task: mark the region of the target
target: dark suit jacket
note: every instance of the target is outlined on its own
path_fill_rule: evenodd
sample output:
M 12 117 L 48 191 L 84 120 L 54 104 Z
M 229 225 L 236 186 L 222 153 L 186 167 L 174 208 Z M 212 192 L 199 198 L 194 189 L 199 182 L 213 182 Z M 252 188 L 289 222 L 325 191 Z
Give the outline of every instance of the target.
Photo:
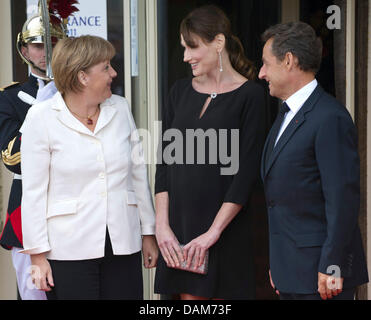
M 0 92 L 0 144 L 3 163 L 10 171 L 17 174 L 21 174 L 20 160 L 20 152 L 21 134 L 19 130 L 22 125 L 28 111 L 30 105 L 22 101 L 18 96 L 18 92 L 22 91 L 30 95 L 35 98 L 38 90 L 38 83 L 36 77 L 30 76 L 28 81 L 22 84 L 15 84 L 8 87 Z M 22 247 L 21 211 L 22 182 L 18 179 L 14 179 L 12 185 L 10 193 L 5 225 L 0 235 L 0 245 L 7 249 L 14 247 Z
M 266 150 L 270 137 L 269 133 L 263 153 L 261 174 L 264 182 L 269 220 L 270 252 L 270 265 L 273 282 L 278 290 L 287 293 L 310 294 L 318 291 L 318 272 L 332 274 L 333 270 L 331 266 L 338 266 L 344 281 L 344 288 L 354 287 L 369 281 L 358 222 L 358 215 L 360 203 L 360 167 L 358 154 L 356 129 L 348 112 L 336 99 L 324 92 L 322 87 L 318 86 L 292 120 L 278 141 L 266 166 L 265 161 Z

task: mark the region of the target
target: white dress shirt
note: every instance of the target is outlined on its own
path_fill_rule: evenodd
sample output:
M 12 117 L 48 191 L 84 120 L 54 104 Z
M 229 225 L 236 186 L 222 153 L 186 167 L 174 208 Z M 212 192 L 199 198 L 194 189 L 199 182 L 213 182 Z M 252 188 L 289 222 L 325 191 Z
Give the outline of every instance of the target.
M 291 121 L 295 116 L 315 89 L 317 87 L 318 83 L 316 79 L 315 79 L 309 83 L 299 90 L 292 95 L 285 101 L 288 106 L 290 110 L 286 114 L 283 121 L 279 132 L 276 139 L 275 143 L 276 145 L 278 141 L 281 136 Z
M 114 95 L 101 104 L 101 110 L 93 133 L 70 113 L 58 91 L 52 99 L 37 104 L 30 108 L 22 128 L 21 161 L 23 194 L 22 199 L 22 227 L 24 248 L 23 253 L 34 254 L 45 252 L 47 258 L 57 260 L 81 260 L 99 258 L 104 256 L 106 229 L 108 227 L 114 255 L 132 254 L 141 250 L 141 236 L 155 234 L 155 217 L 145 164 L 138 133 L 127 102 L 124 98 Z

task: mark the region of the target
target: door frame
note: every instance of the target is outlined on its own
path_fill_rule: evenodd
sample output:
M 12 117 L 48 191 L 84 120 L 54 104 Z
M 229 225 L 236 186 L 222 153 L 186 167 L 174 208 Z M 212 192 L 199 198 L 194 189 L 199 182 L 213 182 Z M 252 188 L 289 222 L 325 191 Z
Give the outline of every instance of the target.
M 139 99 L 140 103 L 134 102 L 132 79 L 131 48 L 132 44 L 131 39 L 131 0 L 123 0 L 124 39 L 123 43 L 125 79 L 125 96 L 129 103 L 133 112 L 139 113 L 139 119 L 136 119 L 137 126 L 141 133 L 148 132 L 149 143 L 143 143 L 144 151 L 149 161 L 147 166 L 149 182 L 153 195 L 156 166 L 154 161 L 155 157 L 154 147 L 157 143 L 156 123 L 158 116 L 158 104 L 159 96 L 158 75 L 157 10 L 157 0 L 138 0 L 138 12 L 137 18 L 138 32 L 137 36 L 138 48 L 141 44 L 145 43 L 144 49 L 145 53 L 141 52 L 139 59 L 139 77 L 140 87 L 145 89 L 141 90 Z M 157 300 L 161 297 L 154 293 L 154 285 L 155 269 L 148 270 L 143 268 L 144 299 Z M 144 9 L 145 13 L 139 11 Z M 137 104 L 134 107 L 133 103 Z
M 9 84 L 13 81 L 13 65 L 12 60 L 13 56 L 12 49 L 13 48 L 12 41 L 11 7 L 11 0 L 6 0 L 4 1 L 0 1 L 0 28 L 2 31 L 2 43 L 3 47 L 0 51 L 0 64 L 1 68 L 0 79 L 0 88 Z M 0 300 L 17 300 L 17 289 L 15 272 L 12 263 L 11 252 L 0 248 Z M 2 162 L 0 165 L 0 179 L 1 183 L 0 188 L 0 227 L 2 232 L 2 227 L 5 222 L 8 199 L 12 179 L 12 175 L 5 167 Z

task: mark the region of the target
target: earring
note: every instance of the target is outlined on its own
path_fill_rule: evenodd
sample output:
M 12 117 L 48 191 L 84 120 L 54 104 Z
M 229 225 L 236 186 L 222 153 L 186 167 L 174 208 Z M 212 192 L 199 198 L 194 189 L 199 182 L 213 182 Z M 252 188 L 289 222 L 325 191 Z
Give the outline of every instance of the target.
M 219 70 L 220 72 L 224 72 L 223 71 L 222 59 L 221 52 L 218 52 L 219 56 L 219 68 L 220 66 Z

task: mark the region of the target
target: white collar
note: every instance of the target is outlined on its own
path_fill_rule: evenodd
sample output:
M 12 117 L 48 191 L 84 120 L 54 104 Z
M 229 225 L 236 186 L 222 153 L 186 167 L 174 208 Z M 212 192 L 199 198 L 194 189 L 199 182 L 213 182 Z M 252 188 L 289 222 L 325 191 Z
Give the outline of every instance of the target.
M 297 91 L 292 95 L 285 101 L 286 103 L 289 107 L 291 111 L 295 114 L 297 113 L 315 89 L 317 87 L 318 83 L 316 79 L 315 79 Z
M 70 128 L 79 132 L 84 133 L 88 135 L 95 135 L 110 122 L 118 110 L 112 97 L 107 99 L 102 103 L 100 104 L 101 112 L 98 118 L 98 120 L 93 134 L 87 127 L 86 127 L 76 118 L 72 114 L 69 110 L 62 96 L 59 91 L 52 97 L 51 104 L 52 109 L 59 111 L 57 115 L 60 121 Z
M 53 101 L 52 105 L 51 105 L 53 109 L 61 111 L 62 110 L 64 110 L 70 112 L 66 105 L 64 100 L 60 92 L 58 90 L 53 97 L 54 100 Z M 114 101 L 111 95 L 111 97 L 106 99 L 105 101 L 100 104 L 101 112 L 103 108 L 107 106 L 111 106 L 116 108 Z

